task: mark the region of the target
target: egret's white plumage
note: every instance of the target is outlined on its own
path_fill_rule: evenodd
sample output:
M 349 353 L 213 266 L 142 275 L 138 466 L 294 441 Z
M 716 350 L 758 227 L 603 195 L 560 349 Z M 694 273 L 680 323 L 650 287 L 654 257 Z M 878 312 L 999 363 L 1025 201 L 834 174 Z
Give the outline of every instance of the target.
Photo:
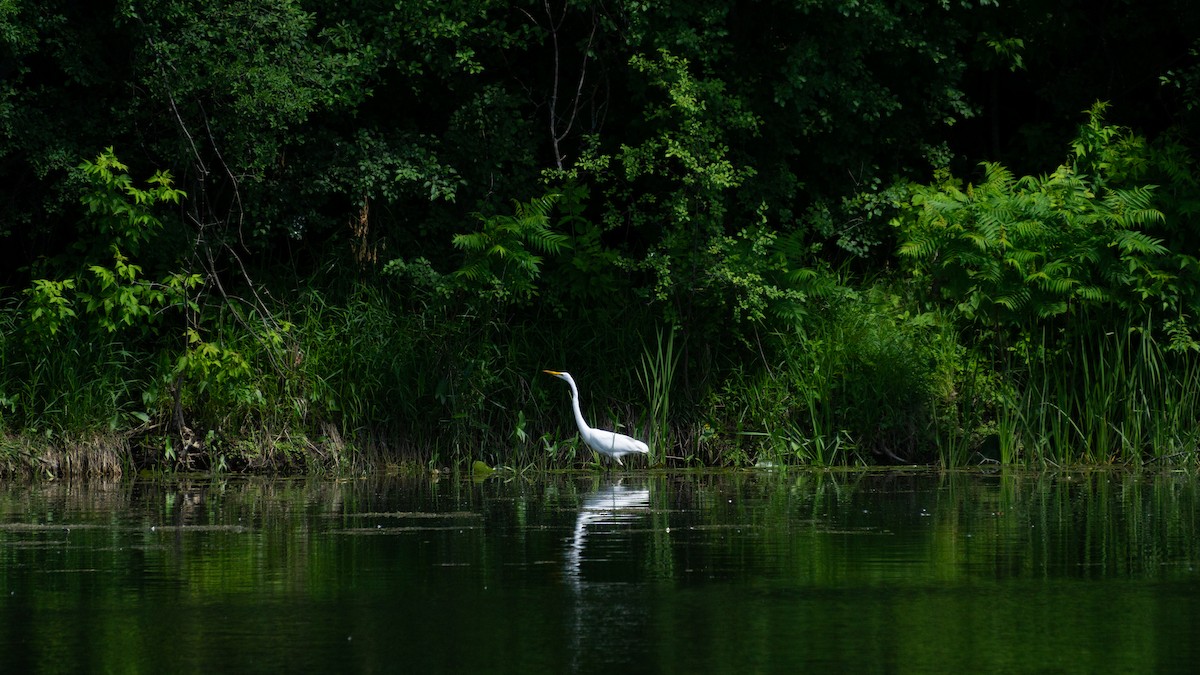
M 589 427 L 583 417 L 580 409 L 578 388 L 570 374 L 566 372 L 544 370 L 549 374 L 567 382 L 571 390 L 573 411 L 581 436 L 588 447 L 599 453 L 610 457 L 619 464 L 623 466 L 622 457 L 631 454 L 648 454 L 649 450 L 645 443 L 626 435 L 606 430 L 596 429 Z

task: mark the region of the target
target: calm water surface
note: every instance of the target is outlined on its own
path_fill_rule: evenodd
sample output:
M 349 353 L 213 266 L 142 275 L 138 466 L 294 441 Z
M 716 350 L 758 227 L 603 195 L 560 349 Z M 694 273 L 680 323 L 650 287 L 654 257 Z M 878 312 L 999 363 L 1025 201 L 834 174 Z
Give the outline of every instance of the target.
M 1186 473 L 939 474 L 791 472 L 784 474 L 561 476 L 532 480 L 384 479 L 204 479 L 73 484 L 0 483 L 0 671 L 7 672 L 978 672 L 1192 672 L 1200 659 L 1200 482 Z

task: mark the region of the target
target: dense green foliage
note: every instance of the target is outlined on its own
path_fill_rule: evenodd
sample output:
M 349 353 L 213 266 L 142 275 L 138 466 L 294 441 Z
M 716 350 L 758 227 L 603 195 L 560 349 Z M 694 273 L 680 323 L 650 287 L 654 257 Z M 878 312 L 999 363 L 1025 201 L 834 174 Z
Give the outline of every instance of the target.
M 655 437 L 655 455 L 708 463 L 1104 460 L 1193 455 L 1195 429 L 1200 173 L 1196 168 L 1200 9 L 1178 0 L 1077 9 L 1036 0 L 717 2 L 454 2 L 344 3 L 325 0 L 162 0 L 108 3 L 0 1 L 0 316 L 0 434 L 57 440 L 104 430 L 134 443 L 138 463 L 223 466 L 465 460 L 557 466 L 582 461 L 561 390 L 538 375 L 546 367 L 575 373 L 592 423 Z M 1113 408 L 1131 385 L 1147 404 L 1132 411 Z M 1046 436 L 1055 418 L 1075 432 Z
M 1074 143 L 1071 160 L 1045 176 L 1015 178 L 1003 165 L 986 164 L 982 183 L 965 188 L 952 178 L 939 185 L 915 188 L 908 217 L 899 220 L 902 243 L 900 255 L 914 261 L 914 273 L 957 303 L 955 308 L 965 319 L 1030 326 L 1043 319 L 1094 307 L 1110 307 L 1123 313 L 1136 312 L 1148 304 L 1181 310 L 1182 293 L 1191 288 L 1186 271 L 1197 263 L 1196 257 L 1172 251 L 1147 231 L 1165 221 L 1163 213 L 1153 207 L 1155 186 L 1142 184 L 1126 187 L 1143 158 L 1137 154 L 1141 141 L 1102 123 L 1098 106 Z

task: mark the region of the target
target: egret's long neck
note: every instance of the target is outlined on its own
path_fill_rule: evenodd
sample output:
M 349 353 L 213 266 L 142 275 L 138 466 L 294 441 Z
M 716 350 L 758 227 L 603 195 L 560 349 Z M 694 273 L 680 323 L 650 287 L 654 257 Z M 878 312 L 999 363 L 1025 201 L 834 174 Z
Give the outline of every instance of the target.
M 581 432 L 589 430 L 590 428 L 585 421 L 582 415 L 580 407 L 578 390 L 575 384 L 572 380 L 566 380 L 570 387 L 572 395 L 571 401 L 574 414 L 577 424 Z

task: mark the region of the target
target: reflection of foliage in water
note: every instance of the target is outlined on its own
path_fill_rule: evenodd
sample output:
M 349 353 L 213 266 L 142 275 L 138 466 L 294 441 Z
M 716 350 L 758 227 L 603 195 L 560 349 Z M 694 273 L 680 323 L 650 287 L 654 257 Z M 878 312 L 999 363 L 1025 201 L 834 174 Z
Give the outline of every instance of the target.
M 623 644 L 608 650 L 609 659 L 732 667 L 749 657 L 765 668 L 818 662 L 853 668 L 888 662 L 919 670 L 943 657 L 970 669 L 1016 668 L 1040 658 L 1056 664 L 1055 639 L 1080 646 L 1078 669 L 1131 668 L 1163 658 L 1158 646 L 1171 643 L 1146 616 L 1188 610 L 1188 596 L 1172 590 L 1195 579 L 1200 546 L 1196 531 L 1200 502 L 1195 477 L 1179 473 L 892 473 L 808 472 L 626 476 L 619 487 L 639 499 L 616 519 L 592 530 L 574 583 L 563 572 L 582 511 L 613 487 L 604 476 L 558 475 L 542 481 L 465 481 L 392 478 L 6 484 L 0 494 L 0 646 L 13 667 L 49 660 L 107 670 L 185 668 L 222 658 L 235 665 L 286 664 L 300 652 L 314 665 L 363 671 L 399 661 L 419 670 L 484 667 L 502 654 L 510 667 L 564 669 L 570 662 L 569 617 L 578 598 L 607 607 L 582 616 L 626 616 Z M 1104 630 L 1118 615 L 1125 638 L 1110 646 Z M 1012 639 L 1022 644 L 1022 656 L 1013 656 Z M 605 643 L 603 631 L 586 644 Z

